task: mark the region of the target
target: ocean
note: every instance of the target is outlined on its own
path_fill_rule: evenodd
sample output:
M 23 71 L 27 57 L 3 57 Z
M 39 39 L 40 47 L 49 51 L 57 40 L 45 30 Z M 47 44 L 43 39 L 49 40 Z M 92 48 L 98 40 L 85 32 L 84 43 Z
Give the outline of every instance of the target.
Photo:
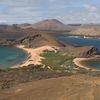
M 20 63 L 26 59 L 27 55 L 24 51 L 18 48 L 11 46 L 0 46 L 0 68 L 6 68 L 11 67 L 15 65 Z
M 90 38 L 84 37 L 86 38 L 76 36 L 72 36 L 62 35 L 58 35 L 57 38 L 62 41 L 66 43 L 75 44 L 81 46 L 94 46 L 100 50 L 100 39 L 98 38 Z M 87 60 L 89 61 L 84 61 L 81 63 L 85 66 L 86 66 L 96 69 L 100 70 L 100 60 Z

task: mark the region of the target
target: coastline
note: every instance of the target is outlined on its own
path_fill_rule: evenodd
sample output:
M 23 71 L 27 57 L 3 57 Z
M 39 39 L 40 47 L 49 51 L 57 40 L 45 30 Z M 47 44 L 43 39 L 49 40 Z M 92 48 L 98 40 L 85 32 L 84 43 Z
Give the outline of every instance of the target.
M 82 37 L 83 38 L 89 38 L 100 39 L 100 36 L 96 36 L 88 35 L 80 35 L 76 34 L 78 35 L 74 34 L 63 34 L 65 35 L 78 38 Z
M 36 65 L 41 65 L 42 64 L 41 61 L 42 59 L 46 59 L 45 58 L 40 56 L 41 53 L 43 53 L 43 51 L 48 50 L 48 51 L 52 51 L 56 52 L 57 48 L 58 47 L 50 46 L 44 46 L 36 48 L 25 48 L 25 46 L 23 45 L 16 45 L 17 48 L 21 49 L 27 53 L 27 57 L 26 60 L 25 60 L 22 62 L 18 64 L 11 67 L 12 68 L 17 68 L 27 66 L 31 64 Z
M 97 59 L 100 59 L 100 58 L 94 57 L 90 57 L 92 58 L 75 58 L 73 61 L 74 64 L 79 67 L 84 68 L 87 70 L 92 69 L 92 71 L 99 71 L 99 70 L 91 68 L 88 66 L 83 65 L 81 62 L 84 61 Z

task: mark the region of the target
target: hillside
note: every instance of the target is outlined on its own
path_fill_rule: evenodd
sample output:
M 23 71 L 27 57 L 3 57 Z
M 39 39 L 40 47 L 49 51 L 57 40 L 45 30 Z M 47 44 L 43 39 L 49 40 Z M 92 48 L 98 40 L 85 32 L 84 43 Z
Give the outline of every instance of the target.
M 6 39 L 1 38 L 0 40 L 0 44 L 5 45 L 23 45 L 28 48 L 35 48 L 44 46 L 48 45 L 49 46 L 57 46 L 59 49 L 59 51 L 64 52 L 65 52 L 69 55 L 71 55 L 75 57 L 83 56 L 87 56 L 96 55 L 94 54 L 98 53 L 98 51 L 95 47 L 89 46 L 79 47 L 81 46 L 76 46 L 66 43 L 65 45 L 65 43 L 58 40 L 56 38 L 45 32 L 30 31 L 29 30 L 27 34 L 26 32 L 23 36 L 24 37 L 17 38 L 16 40 L 8 39 L 4 38 Z
M 48 19 L 46 20 L 45 20 L 38 22 L 34 24 L 24 24 L 18 25 L 16 26 L 23 28 L 21 29 L 32 28 L 37 30 L 48 31 L 70 31 L 76 28 L 78 26 L 76 25 L 66 25 L 58 20 L 56 19 Z
M 26 34 L 26 30 L 22 30 L 21 28 L 16 26 L 17 25 L 0 25 L 0 38 L 7 39 L 15 40 L 16 39 L 22 37 Z
M 100 79 L 95 77 L 92 77 L 84 75 L 73 75 L 71 76 L 61 77 L 57 78 L 47 79 L 36 81 L 31 82 L 27 83 L 24 83 L 12 88 L 8 89 L 9 90 L 4 90 L 0 91 L 0 100 L 100 100 Z
M 0 32 L 13 32 L 20 31 L 20 28 L 15 25 L 0 25 Z
M 66 52 L 68 54 L 70 54 L 76 57 L 87 57 L 95 55 L 95 54 L 99 54 L 99 50 L 95 47 L 91 46 L 69 46 L 71 45 L 67 46 L 63 49 L 65 53 Z
M 0 25 L 0 38 L 5 38 L 10 39 L 14 40 L 12 39 L 17 39 L 24 36 L 26 33 L 34 32 L 38 31 L 37 32 L 43 31 L 46 32 L 50 32 L 50 33 L 54 32 L 53 33 L 52 36 L 55 32 L 56 34 L 59 33 L 61 34 L 61 32 L 68 32 L 73 30 L 79 26 L 81 26 L 76 24 L 74 25 L 75 24 L 66 25 L 58 20 L 54 19 L 46 19 L 48 20 L 44 20 L 36 23 L 30 24 L 26 23 L 24 24 L 20 24 L 6 25 Z
M 19 42 L 17 43 L 22 44 L 26 46 L 27 47 L 29 47 L 34 48 L 43 46 L 48 45 L 56 46 L 60 47 L 64 47 L 65 45 L 65 44 L 59 41 L 58 40 L 47 33 L 43 32 L 31 32 L 33 33 L 29 33 L 23 37 L 19 39 L 18 39 L 16 43 Z
M 82 25 L 80 26 L 76 29 L 69 33 L 72 35 L 78 35 L 87 36 L 91 36 L 98 37 L 96 36 L 100 37 L 100 25 L 97 25 L 92 24 L 88 25 Z
M 82 46 L 77 46 L 62 42 L 58 40 L 49 34 L 44 32 L 36 32 L 34 33 L 35 32 L 28 34 L 24 37 L 18 40 L 17 42 L 20 44 L 22 44 L 26 46 L 27 47 L 29 47 L 34 48 L 43 46 L 47 45 L 51 46 L 49 45 L 53 46 L 57 46 L 59 49 L 59 51 L 64 52 L 65 52 L 69 55 L 71 55 L 77 57 L 77 56 L 80 57 L 81 56 L 82 58 L 82 56 L 86 57 L 87 56 L 91 56 L 97 54 L 99 52 L 95 47 L 91 46 L 86 46 L 80 47 Z

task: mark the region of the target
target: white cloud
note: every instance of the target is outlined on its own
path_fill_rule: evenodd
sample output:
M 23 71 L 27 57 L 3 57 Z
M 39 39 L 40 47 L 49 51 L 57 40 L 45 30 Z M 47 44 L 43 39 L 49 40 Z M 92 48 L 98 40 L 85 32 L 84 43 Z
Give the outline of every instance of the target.
M 95 12 L 97 9 L 97 7 L 93 5 L 86 4 L 82 6 L 88 11 L 91 12 Z
M 3 23 L 7 23 L 7 21 L 5 20 L 0 20 L 0 24 Z
M 0 18 L 0 23 L 5 22 L 6 22 L 5 20 L 10 23 L 20 22 L 19 23 L 26 21 L 24 22 L 29 22 L 41 20 L 49 18 L 56 18 L 61 20 L 62 21 L 67 23 L 87 22 L 94 20 L 94 21 L 98 22 L 98 21 L 100 18 L 100 13 L 98 9 L 98 5 L 94 4 L 96 5 L 93 4 L 92 0 L 91 1 L 90 3 L 85 0 L 80 1 L 78 0 L 74 1 L 76 0 L 0 0 Z M 86 2 L 83 2 L 84 1 Z

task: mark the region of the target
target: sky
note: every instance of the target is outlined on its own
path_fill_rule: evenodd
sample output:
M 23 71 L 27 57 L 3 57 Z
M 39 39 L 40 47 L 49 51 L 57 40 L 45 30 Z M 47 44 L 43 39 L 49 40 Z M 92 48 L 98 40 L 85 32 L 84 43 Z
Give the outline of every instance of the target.
M 69 24 L 86 23 L 100 23 L 100 0 L 0 0 L 0 23 L 14 24 L 29 23 L 35 23 L 42 20 L 49 19 L 57 19 L 65 23 L 65 24 Z

